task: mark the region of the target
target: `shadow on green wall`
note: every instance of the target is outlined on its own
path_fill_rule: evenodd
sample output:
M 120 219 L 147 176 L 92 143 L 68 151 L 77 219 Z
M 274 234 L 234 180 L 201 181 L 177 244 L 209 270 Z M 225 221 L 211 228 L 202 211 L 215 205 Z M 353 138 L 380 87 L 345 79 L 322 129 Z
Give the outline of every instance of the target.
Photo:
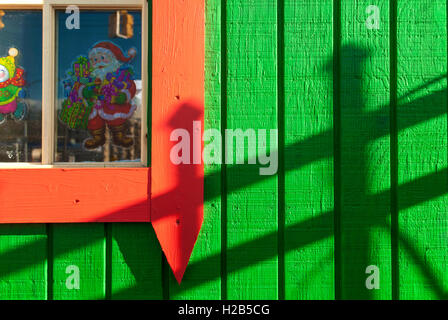
M 335 212 L 347 222 L 351 219 L 364 221 L 363 227 L 356 229 L 343 229 L 341 245 L 345 248 L 351 245 L 368 248 L 370 243 L 369 233 L 371 228 L 382 228 L 389 231 L 397 226 L 392 225 L 395 218 L 391 217 L 391 189 L 372 195 L 367 189 L 368 163 L 367 147 L 372 141 L 382 137 L 390 137 L 389 132 L 390 127 L 388 110 L 386 118 L 384 109 L 390 110 L 388 105 L 368 113 L 364 110 L 361 81 L 354 81 L 350 83 L 352 95 L 350 108 L 359 108 L 357 117 L 340 119 L 343 123 L 342 129 L 345 145 L 361 146 L 358 150 L 342 153 L 343 162 L 357 164 L 351 169 L 342 167 L 341 176 L 342 181 L 337 181 L 335 187 L 352 192 L 351 199 L 356 198 L 356 203 L 347 203 L 341 202 L 343 207 L 323 213 L 316 217 L 285 227 L 285 233 L 294 230 L 319 230 L 319 232 L 308 232 L 285 243 L 285 252 L 292 251 L 326 238 L 336 236 L 328 227 L 333 225 Z M 446 168 L 400 185 L 392 186 L 398 194 L 409 194 L 409 196 L 400 200 L 398 210 L 402 215 L 404 210 L 448 193 L 447 180 L 448 172 Z M 420 123 L 440 116 L 446 113 L 446 104 L 442 109 L 439 102 L 447 100 L 446 88 L 406 103 L 412 91 L 397 100 L 402 117 L 396 128 L 398 132 Z M 284 150 L 278 150 L 284 155 L 283 159 L 294 159 L 285 162 L 284 172 L 295 170 L 320 159 L 333 157 L 333 150 L 324 147 L 319 149 L 315 146 L 327 146 L 333 143 L 334 130 L 329 130 L 291 145 L 285 146 Z M 344 297 L 370 298 L 369 290 L 359 296 L 360 290 L 349 286 L 347 281 L 364 284 L 366 275 L 362 273 L 355 275 L 349 266 L 354 261 L 359 265 L 370 265 L 367 249 L 364 255 L 355 250 L 348 250 L 335 257 L 335 263 L 340 273 L 340 278 L 335 280 L 341 286 Z M 400 247 L 405 250 L 427 280 L 438 299 L 448 298 L 448 293 L 439 282 L 434 268 L 425 261 L 411 240 L 397 230 L 390 238 L 396 237 Z M 0 255 L 1 266 L 0 277 L 42 262 L 34 255 L 23 265 L 9 262 L 45 246 L 46 238 L 12 250 Z M 135 292 L 144 281 L 140 263 L 135 250 L 126 249 L 126 245 L 120 243 L 120 238 L 114 239 L 123 253 L 124 258 L 135 278 L 137 283 L 135 287 L 114 292 L 112 297 L 126 297 L 127 291 Z M 368 56 L 367 51 L 353 46 L 344 46 L 341 51 L 341 57 L 359 57 L 360 59 L 341 59 L 341 68 L 348 68 L 355 79 L 360 80 L 363 76 L 363 62 Z M 258 248 L 269 247 L 278 240 L 278 232 L 273 232 L 259 238 L 228 249 L 227 256 L 239 254 L 248 248 Z M 272 258 L 272 252 L 259 250 L 256 261 L 250 262 L 245 259 L 227 266 L 227 274 L 236 272 L 258 262 Z M 245 176 L 241 183 L 229 185 L 226 192 L 234 192 L 271 177 L 253 174 Z M 192 263 L 188 266 L 186 275 L 202 270 L 204 263 L 220 266 L 221 254 L 214 254 L 202 260 Z M 185 281 L 177 292 L 186 291 L 209 281 L 214 280 L 221 275 L 217 272 L 204 274 L 201 281 Z M 233 176 L 242 170 L 254 170 L 254 166 L 226 166 L 227 173 Z M 205 177 L 205 186 L 210 185 L 210 181 L 219 181 L 222 172 L 217 171 Z M 212 189 L 207 191 L 204 201 L 209 201 L 220 196 L 220 190 Z M 445 75 L 430 81 L 424 86 L 415 90 L 423 90 L 433 83 L 445 79 Z M 391 154 L 397 154 L 395 139 L 391 139 Z M 397 257 L 392 254 L 392 262 L 396 278 Z M 358 134 L 360 124 L 364 125 L 362 131 L 371 134 Z M 392 168 L 397 168 L 396 159 L 392 156 Z M 357 209 L 356 204 L 360 204 L 365 210 L 361 211 Z M 87 243 L 79 242 L 80 247 L 89 245 Z M 421 109 L 422 105 L 427 106 L 423 113 Z M 392 284 L 397 285 L 395 277 Z M 133 256 L 128 256 L 130 250 Z

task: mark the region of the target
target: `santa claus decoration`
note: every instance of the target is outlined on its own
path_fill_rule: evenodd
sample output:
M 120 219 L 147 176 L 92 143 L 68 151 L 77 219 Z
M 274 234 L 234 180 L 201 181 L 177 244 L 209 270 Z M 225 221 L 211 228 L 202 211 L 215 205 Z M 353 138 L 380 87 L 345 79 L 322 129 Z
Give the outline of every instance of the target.
M 73 64 L 73 71 L 69 73 L 70 78 L 64 81 L 64 86 L 67 96 L 60 115 L 61 120 L 73 129 L 87 129 L 92 137 L 84 141 L 84 149 L 93 150 L 104 145 L 106 141 L 106 128 L 110 130 L 111 136 L 115 145 L 126 148 L 131 147 L 134 143 L 133 138 L 126 135 L 127 120 L 132 117 L 137 107 L 134 101 L 136 93 L 136 87 L 133 77 L 133 70 L 129 63 L 136 55 L 136 50 L 132 47 L 125 55 L 120 47 L 110 41 L 104 41 L 96 44 L 89 52 L 88 57 L 79 57 Z

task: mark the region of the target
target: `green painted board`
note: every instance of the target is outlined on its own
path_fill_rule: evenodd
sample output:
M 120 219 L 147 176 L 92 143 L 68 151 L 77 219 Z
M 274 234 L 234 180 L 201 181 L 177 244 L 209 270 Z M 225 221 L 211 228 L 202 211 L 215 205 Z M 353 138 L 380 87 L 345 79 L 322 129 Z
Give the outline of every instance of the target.
M 391 273 L 390 186 L 390 110 L 389 106 L 390 92 L 389 15 L 389 1 L 382 0 L 341 1 L 340 94 L 340 120 L 341 126 L 340 145 L 341 159 L 340 177 L 341 197 L 340 225 L 341 233 L 341 255 L 339 263 L 341 264 L 341 299 L 392 299 Z M 366 285 L 366 270 L 368 266 L 377 266 L 379 271 L 379 289 L 368 289 Z M 379 29 L 369 29 L 365 22 L 371 14 L 366 12 L 369 5 L 375 5 L 379 10 Z M 378 194 L 383 195 L 378 202 Z
M 278 249 L 277 238 L 273 241 L 250 242 L 270 234 L 277 235 L 277 222 L 277 176 L 261 176 L 259 172 L 260 165 L 228 165 L 226 167 L 227 217 L 226 226 L 227 260 L 226 267 L 227 299 L 274 299 L 278 297 L 278 262 L 277 255 Z M 227 36 L 227 103 L 227 128 L 244 130 L 277 129 L 277 8 L 275 0 L 227 0 L 227 18 L 226 22 Z M 246 154 L 246 158 L 254 158 L 256 154 Z M 271 146 L 272 150 L 276 150 L 276 146 Z
M 0 225 L 0 300 L 42 300 L 47 299 L 47 237 L 46 226 L 42 224 L 37 224 L 33 225 Z
M 105 288 L 106 284 L 105 271 L 105 233 L 104 224 L 98 223 L 92 224 L 62 224 L 52 225 L 52 237 L 53 255 L 52 264 L 53 270 L 52 297 L 53 300 L 105 299 Z
M 204 187 L 204 221 L 187 269 L 180 287 L 170 271 L 170 287 L 169 294 L 171 299 L 221 299 L 221 177 L 220 164 L 204 164 L 204 171 L 205 178 Z M 221 10 L 221 0 L 207 0 L 206 4 L 205 21 L 205 99 L 204 130 L 212 129 L 221 130 Z
M 115 223 L 110 226 L 109 232 L 110 236 L 110 251 L 111 255 L 110 260 L 106 262 L 110 268 L 110 279 L 108 283 L 111 299 L 131 299 L 135 300 L 158 299 L 162 299 L 163 295 L 162 284 L 162 252 L 154 231 L 150 224 L 138 223 Z
M 447 118 L 447 83 L 446 79 L 447 67 L 447 35 L 446 0 L 398 0 L 398 76 L 398 104 L 397 109 L 398 131 L 398 202 L 399 214 L 398 221 L 399 231 L 398 235 L 399 251 L 399 299 L 427 299 L 448 298 L 448 231 Z M 435 81 L 440 75 L 444 78 Z
M 293 247 L 285 252 L 285 299 L 335 299 L 334 281 L 334 262 L 333 219 L 328 219 L 326 224 L 317 225 L 315 218 L 333 211 L 333 108 L 332 69 L 333 47 L 333 0 L 323 1 L 317 0 L 303 1 L 286 0 L 284 10 L 285 57 L 284 66 L 285 96 L 285 125 L 284 129 L 285 143 L 285 228 L 284 241 L 287 247 L 299 239 L 308 244 Z M 311 229 L 307 221 L 313 226 Z

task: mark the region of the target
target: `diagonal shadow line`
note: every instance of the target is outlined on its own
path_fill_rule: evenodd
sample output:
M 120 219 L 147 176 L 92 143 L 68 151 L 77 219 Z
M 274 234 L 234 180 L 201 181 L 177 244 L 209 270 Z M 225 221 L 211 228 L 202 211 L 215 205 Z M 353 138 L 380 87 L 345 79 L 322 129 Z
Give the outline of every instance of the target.
M 285 147 L 285 172 L 294 170 L 313 162 L 325 158 L 333 157 L 333 149 L 326 147 L 333 144 L 333 130 L 328 130 Z M 446 97 L 446 89 L 437 91 L 430 95 L 417 99 L 405 104 L 400 105 L 400 111 L 403 116 L 399 123 L 398 130 L 404 130 L 420 123 L 437 117 L 444 114 L 442 110 L 434 108 L 430 110 L 426 109 L 422 110 L 418 106 L 432 103 L 436 100 Z M 253 176 L 245 176 L 245 184 L 234 184 L 228 187 L 228 192 L 233 192 L 254 184 L 262 180 L 270 178 L 270 176 L 260 177 L 262 176 L 251 175 Z M 384 111 L 369 112 L 369 119 L 374 122 L 388 123 L 389 119 L 384 116 Z M 220 196 L 220 189 L 213 189 L 206 192 L 204 201 L 208 201 Z M 379 130 L 371 133 L 372 140 L 378 139 L 390 135 L 387 131 L 381 131 Z M 221 171 L 215 171 L 204 177 L 207 181 L 221 178 Z M 227 169 L 229 175 L 237 171 L 238 167 L 234 166 Z M 420 117 L 414 117 L 417 113 Z M 407 118 L 406 114 L 410 114 Z
M 286 161 L 285 166 L 285 171 L 293 170 L 319 159 L 333 156 L 332 150 L 325 147 L 333 143 L 333 133 L 330 129 L 320 134 L 315 135 L 285 148 L 285 159 L 294 159 L 294 161 Z M 431 102 L 446 95 L 446 90 L 439 90 L 432 94 L 412 101 L 406 104 L 400 105 L 400 108 L 406 108 L 406 112 L 415 115 L 416 110 L 419 111 L 419 117 L 403 117 L 398 129 L 402 130 L 419 123 L 425 121 L 443 114 L 443 112 L 429 112 L 426 110 L 415 109 L 420 105 Z M 427 201 L 443 194 L 432 188 L 426 188 L 436 183 L 445 183 L 446 168 L 438 173 L 434 173 L 415 180 L 400 187 L 408 188 L 410 193 L 422 183 L 426 184 L 425 191 L 425 199 L 419 199 L 418 192 L 411 203 L 399 206 L 401 210 L 422 202 Z M 28 256 L 29 250 L 39 250 L 46 245 L 47 239 L 42 239 L 25 246 L 0 254 L 0 261 L 5 261 L 19 255 L 24 256 Z M 255 176 L 245 180 L 245 185 L 233 185 L 228 191 L 235 191 L 265 179 L 272 178 L 269 176 Z M 4 276 L 35 264 L 42 262 L 42 259 L 34 259 L 26 265 L 22 265 L 18 268 L 2 270 L 0 276 Z M 212 200 L 220 195 L 218 190 L 212 188 L 213 192 L 208 191 L 204 199 L 206 201 Z M 370 113 L 373 121 L 382 121 L 383 115 L 378 111 Z M 219 178 L 222 172 L 218 171 L 205 176 L 206 180 Z M 376 196 L 376 201 L 381 201 L 389 197 L 389 191 Z M 285 244 L 285 253 L 298 247 Z M 303 226 L 297 225 L 291 226 L 291 230 L 306 227 L 309 222 Z M 372 139 L 379 138 L 387 134 L 377 134 L 372 136 Z M 227 169 L 228 171 L 239 170 L 236 165 Z M 277 233 L 270 235 L 270 241 L 277 238 Z M 80 243 L 76 249 L 90 243 Z M 221 255 L 209 258 L 212 259 L 219 259 Z M 196 263 L 193 263 L 188 269 L 193 269 Z M 306 245 L 309 239 L 305 239 L 304 245 Z M 433 191 L 428 196 L 428 190 Z M 322 149 L 315 146 L 324 146 Z M 311 150 L 314 152 L 306 152 L 306 150 Z M 247 244 L 242 244 L 243 249 Z M 320 240 L 318 236 L 315 241 Z M 175 189 L 170 192 L 176 192 Z
M 296 231 L 301 231 L 304 235 L 303 237 L 290 239 L 285 244 L 285 252 L 289 252 L 326 238 L 333 235 L 333 229 L 328 229 L 328 225 L 333 222 L 333 211 L 328 211 L 316 217 L 285 227 L 285 233 Z M 257 256 L 259 261 L 264 261 L 275 256 L 268 251 L 263 251 L 263 248 L 277 239 L 277 232 L 272 232 L 260 238 L 252 240 L 228 249 L 228 255 L 236 255 L 240 253 L 242 249 L 249 250 L 259 249 Z M 446 298 L 448 294 L 436 281 L 435 273 L 425 264 L 421 262 L 417 252 L 410 242 L 403 235 L 399 235 L 401 242 L 422 271 L 424 275 L 434 287 L 436 295 L 441 299 Z M 434 178 L 439 182 L 447 183 L 444 175 L 448 173 L 446 169 L 437 174 L 432 174 L 422 178 L 417 182 L 413 181 L 399 187 L 401 192 L 408 192 L 420 188 L 428 187 L 428 183 L 434 183 Z M 219 264 L 221 255 L 218 253 L 189 265 L 188 273 L 193 271 L 202 269 L 201 265 L 206 262 L 209 263 Z M 207 273 L 205 277 L 201 277 L 201 282 L 187 282 L 178 288 L 179 292 L 187 291 L 198 286 L 202 283 L 215 280 L 219 276 Z M 227 271 L 232 273 L 251 266 L 255 262 L 247 260 L 241 260 L 238 265 L 229 265 Z M 390 196 L 388 190 L 379 194 L 371 196 L 373 202 L 382 201 Z M 127 296 L 125 295 L 139 287 L 138 281 L 136 287 L 126 288 L 114 293 L 114 295 Z M 414 201 L 401 206 L 402 209 L 406 209 L 421 203 L 421 201 Z M 446 193 L 446 192 L 434 192 L 430 195 L 433 199 Z M 385 219 L 383 223 L 376 224 L 383 227 L 388 225 L 388 219 Z M 424 199 L 428 201 L 432 199 Z
M 398 194 L 407 194 L 406 202 L 398 202 L 400 211 L 407 209 L 414 206 L 418 205 L 435 198 L 443 195 L 447 193 L 448 186 L 448 182 L 447 178 L 448 174 L 448 167 L 437 172 L 426 175 L 417 179 L 398 186 Z M 422 197 L 422 193 L 424 193 L 424 197 Z
M 332 150 L 324 147 L 332 144 L 333 140 L 333 132 L 328 130 L 296 143 L 285 148 L 285 171 L 289 171 L 320 159 L 333 156 Z M 400 105 L 402 116 L 398 125 L 398 130 L 402 130 L 422 122 L 436 117 L 445 114 L 444 110 L 440 108 L 434 108 L 422 110 L 421 105 L 426 105 L 438 100 L 444 100 L 446 97 L 446 90 L 439 90 L 431 94 Z M 254 175 L 245 178 L 244 185 L 236 184 L 228 185 L 227 191 L 232 192 L 270 177 L 262 177 Z M 423 183 L 427 185 L 441 185 L 445 180 L 445 172 L 438 175 L 437 173 L 431 174 L 424 178 Z M 429 200 L 433 197 L 441 195 L 445 193 L 445 188 L 439 189 L 430 188 L 431 192 L 426 192 L 424 199 L 405 204 L 403 206 L 411 206 Z M 369 112 L 369 118 L 379 126 L 390 118 L 384 116 L 384 111 L 377 111 L 373 112 Z M 380 194 L 365 198 L 371 203 L 380 202 L 388 202 L 390 197 L 390 192 L 388 190 Z M 376 130 L 371 135 L 369 140 L 389 136 L 389 130 Z M 419 180 L 403 185 L 409 194 L 421 184 Z M 212 192 L 208 192 L 205 197 L 205 201 L 212 199 L 220 195 L 215 188 Z M 221 174 L 219 171 L 205 177 L 206 183 L 211 179 L 219 178 Z M 442 76 L 434 80 L 431 80 L 428 84 L 435 83 L 446 76 Z M 240 168 L 235 166 L 228 169 L 229 173 Z M 262 242 L 254 247 L 259 248 L 267 243 Z M 389 212 L 384 212 L 378 215 L 386 216 Z M 262 257 L 262 252 L 255 255 Z M 399 98 L 401 100 L 407 98 L 407 96 Z M 414 197 L 413 201 L 419 198 Z M 254 263 L 249 262 L 248 266 Z M 420 117 L 415 117 L 416 113 Z M 289 249 L 285 247 L 285 252 Z M 425 267 L 421 263 L 420 267 Z M 231 271 L 231 267 L 226 271 Z M 241 247 L 238 251 L 245 248 Z M 189 269 L 193 268 L 190 264 Z M 402 204 L 399 209 L 403 208 Z M 253 247 L 250 251 L 254 251 Z
M 303 237 L 290 239 L 285 244 L 285 252 L 289 252 L 304 246 L 318 241 L 333 235 L 333 230 L 327 227 L 333 223 L 333 211 L 327 211 L 316 217 L 285 227 L 285 233 L 301 231 L 304 235 Z M 402 185 L 398 186 L 399 192 L 408 193 L 418 193 L 418 190 L 429 190 L 431 191 L 424 199 L 420 199 L 413 197 L 411 201 L 401 204 L 400 209 L 404 210 L 432 199 L 446 194 L 446 190 L 448 169 L 444 169 L 437 173 L 433 173 Z M 242 259 L 238 265 L 231 265 L 227 266 L 227 272 L 235 272 L 250 266 L 257 262 L 266 260 L 275 256 L 268 251 L 262 251 L 263 248 L 277 239 L 277 232 L 272 232 L 260 238 L 246 242 L 232 248 L 228 248 L 228 255 L 235 255 L 239 253 L 243 250 L 252 250 L 259 247 L 258 258 L 259 259 L 255 262 Z M 184 283 L 178 288 L 178 292 L 182 292 L 196 287 L 205 282 L 214 280 L 220 275 L 204 274 L 200 282 L 188 282 Z M 195 269 L 202 270 L 201 265 L 206 262 L 219 263 L 221 255 L 219 253 L 193 263 L 189 265 L 186 277 L 188 277 L 188 272 L 194 272 Z M 413 257 L 431 284 L 436 282 L 434 275 L 423 262 L 419 261 L 418 254 L 414 251 Z M 373 203 L 383 202 L 390 197 L 389 189 L 380 193 L 368 196 L 367 200 Z M 382 213 L 384 220 L 383 222 L 378 222 L 376 226 L 387 226 L 388 220 L 389 212 Z M 131 288 L 127 288 L 115 293 L 122 296 L 138 287 L 138 280 L 136 287 Z M 440 285 L 436 285 L 437 295 L 441 298 L 446 295 Z M 411 251 L 413 246 L 407 242 L 406 248 Z
M 430 283 L 432 291 L 434 290 L 439 300 L 448 299 L 448 291 L 444 291 L 443 287 L 438 283 L 436 275 L 430 264 L 421 264 L 421 258 L 418 253 L 414 246 L 412 246 L 411 242 L 404 235 L 398 232 L 399 242 L 405 249 L 411 257 L 414 262 L 418 265 L 423 274 L 428 280 Z
M 398 101 L 401 105 L 401 102 L 419 91 L 424 89 L 433 84 L 435 84 L 440 81 L 446 78 L 447 78 L 448 75 L 446 74 L 442 74 L 437 77 L 436 77 L 417 87 L 407 92 L 403 95 L 399 97 L 398 96 Z
M 285 232 L 297 231 L 299 230 L 304 233 L 303 237 L 293 239 L 285 243 L 285 253 L 334 235 L 333 230 L 327 228 L 333 222 L 333 211 L 328 211 L 314 218 L 289 226 L 285 228 Z M 416 193 L 423 188 L 428 190 L 428 186 L 441 185 L 446 185 L 446 177 L 448 170 L 445 169 L 439 172 L 431 174 L 399 186 L 399 192 Z M 7 261 L 16 257 L 25 256 L 46 246 L 47 239 L 43 238 L 21 247 L 5 252 L 0 255 L 0 261 Z M 276 231 L 263 237 L 250 241 L 229 249 L 229 255 L 233 255 L 244 249 L 262 248 L 276 240 L 278 236 Z M 401 205 L 399 209 L 403 210 L 445 194 L 440 188 L 429 188 L 432 192 L 423 199 L 412 197 L 412 201 L 406 203 Z M 27 265 L 15 266 L 11 266 L 11 268 L 2 270 L 1 276 L 5 276 L 11 273 L 16 272 L 31 265 L 40 263 L 43 261 L 37 258 L 27 263 Z M 189 265 L 189 272 L 193 272 L 195 269 L 200 267 L 205 261 L 218 263 L 221 256 L 219 253 Z M 254 263 L 255 262 L 246 260 L 243 264 L 228 266 L 228 272 L 235 272 Z M 383 201 L 389 197 L 389 192 L 385 191 L 379 194 L 370 196 L 374 202 Z M 268 252 L 259 251 L 259 261 L 268 259 L 273 256 Z M 423 269 L 423 272 L 432 284 L 435 283 L 433 272 Z M 201 284 L 191 282 L 186 285 L 182 285 L 180 289 L 182 291 L 188 290 Z M 138 285 L 139 282 L 137 278 L 137 285 L 133 287 L 114 293 L 122 295 L 128 290 L 134 290 Z M 445 294 L 439 285 L 436 285 L 437 295 L 443 297 Z M 209 275 L 201 280 L 203 282 L 210 281 L 216 279 L 216 276 Z M 418 254 L 413 250 L 411 255 L 415 261 L 418 261 Z M 135 270 L 136 266 L 130 264 L 129 267 L 134 275 L 138 274 Z M 405 242 L 407 249 L 411 251 L 412 247 L 409 242 Z M 79 248 L 89 244 L 86 242 L 79 242 Z M 420 268 L 425 264 L 419 263 Z M 66 252 L 60 252 L 61 255 Z
M 448 168 L 441 171 L 427 175 L 399 186 L 398 192 L 400 192 L 416 195 L 413 197 L 407 197 L 407 202 L 400 205 L 399 209 L 403 210 L 440 196 L 446 193 L 442 186 L 446 186 L 447 182 Z M 333 217 L 332 210 L 303 222 L 286 227 L 284 232 L 289 232 L 293 230 L 300 230 L 305 231 L 311 235 L 285 244 L 285 253 L 303 246 L 333 235 L 333 230 L 325 227 L 333 223 Z M 34 252 L 34 250 L 39 250 L 46 245 L 47 238 L 43 238 L 21 247 L 0 254 L 0 261 L 7 261 L 19 256 L 29 256 L 28 252 Z M 229 250 L 229 255 L 245 248 L 258 248 L 273 242 L 278 236 L 276 231 L 263 237 L 240 245 Z M 28 261 L 27 265 L 16 266 L 12 269 L 3 269 L 0 276 L 4 276 L 42 262 L 42 260 L 33 255 L 34 260 Z M 378 194 L 368 196 L 373 203 L 382 202 L 390 198 L 389 189 Z M 189 270 L 193 270 L 206 261 L 212 261 L 220 259 L 221 255 L 217 254 L 189 265 Z M 233 269 L 228 269 L 229 272 L 234 272 L 241 268 L 249 266 L 259 261 L 247 261 L 244 265 L 233 266 Z M 271 257 L 268 252 L 260 252 L 260 260 L 264 260 Z M 191 284 L 181 287 L 181 291 L 189 289 L 201 284 Z M 90 243 L 80 241 L 79 246 L 71 248 L 74 250 Z M 131 264 L 129 266 L 134 275 L 139 274 L 135 271 L 137 267 Z M 425 197 L 421 199 L 419 190 L 425 190 Z M 201 281 L 209 281 L 216 278 L 206 278 Z M 208 196 L 207 200 L 214 198 L 212 194 Z M 234 170 L 235 166 L 227 170 Z M 207 180 L 213 177 L 207 176 Z M 427 271 L 425 275 L 431 275 Z M 61 251 L 60 254 L 67 253 Z
M 432 269 L 430 264 L 422 264 L 420 260 L 421 260 L 418 253 L 416 249 L 411 242 L 402 232 L 398 231 L 399 244 L 403 246 L 411 258 L 419 267 L 422 273 L 429 282 L 431 286 L 439 300 L 448 299 L 448 291 L 445 291 L 441 285 L 436 281 L 437 277 L 436 276 L 436 272 Z M 390 223 L 389 226 L 386 222 L 387 227 L 390 228 Z
M 315 217 L 299 223 L 286 227 L 284 232 L 289 232 L 295 230 L 300 230 L 307 234 L 306 236 L 292 239 L 292 241 L 285 242 L 285 253 L 329 237 L 333 235 L 333 230 L 327 227 L 333 222 L 333 211 L 328 211 Z M 257 250 L 257 261 L 253 261 L 248 258 L 241 260 L 239 264 L 227 265 L 227 273 L 233 273 L 250 266 L 258 262 L 271 258 L 275 255 L 268 251 L 264 250 L 266 246 L 278 240 L 278 232 L 272 232 L 264 236 L 227 249 L 228 256 L 241 256 L 241 250 Z M 214 274 L 208 273 L 201 276 L 200 282 L 183 282 L 178 289 L 178 293 L 189 290 L 209 281 L 213 281 L 219 277 L 221 273 Z M 219 264 L 222 254 L 218 253 L 193 263 L 189 264 L 185 278 L 190 272 L 194 273 L 197 270 L 203 270 L 202 264 L 206 262 L 211 263 Z M 138 287 L 138 281 L 135 287 L 124 289 L 113 294 L 122 296 Z

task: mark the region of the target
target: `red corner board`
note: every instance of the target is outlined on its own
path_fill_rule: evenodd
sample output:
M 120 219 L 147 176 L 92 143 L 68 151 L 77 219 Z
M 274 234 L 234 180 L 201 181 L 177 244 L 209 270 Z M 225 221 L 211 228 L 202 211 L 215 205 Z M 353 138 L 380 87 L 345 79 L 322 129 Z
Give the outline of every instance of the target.
M 165 0 L 153 2 L 152 109 L 152 149 L 151 220 L 162 248 L 178 282 L 182 279 L 203 221 L 203 205 L 204 171 L 203 164 L 186 164 L 174 165 L 170 159 L 170 150 L 177 142 L 170 142 L 171 131 L 182 128 L 190 133 L 191 158 L 201 159 L 202 139 L 196 142 L 201 148 L 193 148 L 193 136 L 203 136 L 201 131 L 193 135 L 193 121 L 200 121 L 203 129 L 204 115 L 204 45 L 205 13 L 204 0 L 187 1 Z

